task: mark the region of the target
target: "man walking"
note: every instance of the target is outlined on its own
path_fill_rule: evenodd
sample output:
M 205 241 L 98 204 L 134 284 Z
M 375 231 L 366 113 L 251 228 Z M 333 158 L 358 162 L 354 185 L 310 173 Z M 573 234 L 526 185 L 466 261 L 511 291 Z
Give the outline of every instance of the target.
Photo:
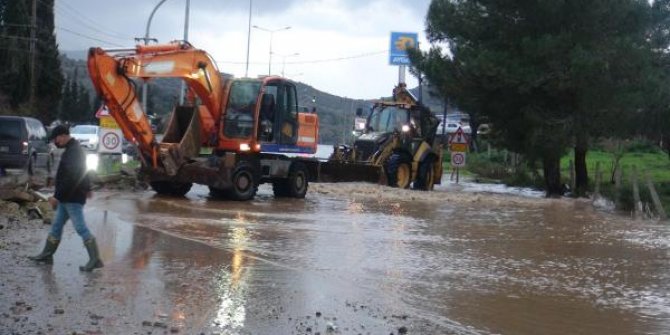
M 87 227 L 83 214 L 83 209 L 87 198 L 91 197 L 90 182 L 87 174 L 86 161 L 86 156 L 78 141 L 70 136 L 69 129 L 66 125 L 59 125 L 53 129 L 49 139 L 53 141 L 58 148 L 65 148 L 56 175 L 54 196 L 49 198 L 49 203 L 57 210 L 43 251 L 37 255 L 28 258 L 40 262 L 52 263 L 54 254 L 60 242 L 64 226 L 68 219 L 72 221 L 74 228 L 83 241 L 89 256 L 88 264 L 79 267 L 80 270 L 89 272 L 97 268 L 104 267 L 100 259 L 96 240 Z

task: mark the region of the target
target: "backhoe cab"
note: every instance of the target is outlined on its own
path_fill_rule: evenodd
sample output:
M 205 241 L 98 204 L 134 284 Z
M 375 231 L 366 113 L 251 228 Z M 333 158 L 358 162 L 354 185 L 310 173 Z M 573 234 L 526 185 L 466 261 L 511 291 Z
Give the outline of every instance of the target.
M 436 137 L 436 133 L 439 121 L 428 109 L 416 100 L 402 83 L 393 90 L 393 101 L 379 101 L 374 104 L 360 133 L 352 147 L 342 145 L 336 146 L 334 152 L 329 161 L 333 171 L 337 165 L 341 171 L 359 170 L 359 174 L 367 169 L 371 181 L 376 181 L 401 188 L 409 188 L 411 184 L 415 189 L 432 190 L 435 184 L 441 183 L 442 169 L 442 145 Z M 376 170 L 380 177 L 375 177 Z
M 281 77 L 247 78 L 223 80 L 214 62 L 209 55 L 185 42 L 175 42 L 165 45 L 140 46 L 130 49 L 105 50 L 92 47 L 89 52 L 88 67 L 93 84 L 122 130 L 126 139 L 134 141 L 138 146 L 142 163 L 142 171 L 155 191 L 160 194 L 182 196 L 189 191 L 194 182 L 209 186 L 212 195 L 237 200 L 249 200 L 255 196 L 259 183 L 272 182 L 275 196 L 305 197 L 309 181 L 315 180 L 319 162 L 284 155 L 288 153 L 315 153 L 318 140 L 318 118 L 316 114 L 299 113 L 296 86 L 291 82 Z M 174 108 L 163 139 L 159 143 L 139 103 L 133 78 L 147 80 L 157 77 L 182 79 L 188 86 L 186 104 Z

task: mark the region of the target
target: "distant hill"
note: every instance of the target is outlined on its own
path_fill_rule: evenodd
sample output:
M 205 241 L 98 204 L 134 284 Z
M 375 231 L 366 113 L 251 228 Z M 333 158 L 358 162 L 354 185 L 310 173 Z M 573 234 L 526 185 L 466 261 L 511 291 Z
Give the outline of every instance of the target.
M 60 50 L 60 54 L 70 59 L 75 60 L 81 60 L 85 61 L 87 58 L 87 50 Z
M 320 142 L 324 144 L 347 143 L 351 144 L 353 140 L 352 131 L 355 114 L 357 108 L 369 109 L 373 100 L 353 99 L 337 96 L 317 89 L 305 83 L 297 81 L 296 83 L 300 106 L 309 110 L 316 107 L 320 122 Z M 178 100 L 180 85 L 180 79 L 152 79 L 149 85 L 149 97 L 147 109 L 159 116 L 168 115 Z M 86 62 L 86 51 L 62 51 L 61 65 L 66 78 L 74 78 L 90 91 L 90 96 L 95 97 L 95 93 L 87 73 Z M 428 86 L 423 87 L 423 101 L 435 114 L 442 114 L 444 109 L 444 103 L 442 99 L 431 94 Z M 418 87 L 411 90 L 418 98 Z

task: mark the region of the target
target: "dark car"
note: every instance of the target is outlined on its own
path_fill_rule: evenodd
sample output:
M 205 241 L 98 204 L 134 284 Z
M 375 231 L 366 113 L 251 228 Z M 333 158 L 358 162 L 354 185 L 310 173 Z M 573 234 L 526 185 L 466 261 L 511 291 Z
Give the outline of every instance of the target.
M 30 117 L 12 116 L 0 116 L 0 168 L 19 169 L 24 169 L 31 175 L 34 173 L 36 168 L 46 168 L 49 172 L 52 162 L 51 151 L 46 130 L 42 123 L 38 120 Z

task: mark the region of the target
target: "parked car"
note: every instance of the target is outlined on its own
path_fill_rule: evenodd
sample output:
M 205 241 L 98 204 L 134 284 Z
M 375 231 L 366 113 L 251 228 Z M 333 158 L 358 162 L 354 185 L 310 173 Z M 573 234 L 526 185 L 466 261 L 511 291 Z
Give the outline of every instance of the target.
M 480 125 L 477 131 L 478 136 L 479 135 L 486 135 L 490 133 L 491 132 L 491 128 L 489 124 L 485 123 Z
M 15 116 L 0 116 L 0 168 L 17 169 L 25 169 L 31 175 L 34 173 L 36 168 L 46 168 L 49 173 L 52 167 L 53 159 L 46 129 L 40 121 L 31 117 Z
M 81 146 L 88 150 L 93 151 L 97 151 L 98 149 L 100 138 L 100 127 L 95 125 L 76 125 L 70 129 L 70 135 L 74 138 L 80 142 Z
M 461 123 L 455 122 L 447 122 L 445 132 L 445 133 L 449 134 L 454 133 L 458 130 L 459 126 L 465 134 L 471 134 L 471 128 L 469 125 L 465 125 Z M 442 125 L 439 125 L 437 129 L 440 133 L 442 130 Z

